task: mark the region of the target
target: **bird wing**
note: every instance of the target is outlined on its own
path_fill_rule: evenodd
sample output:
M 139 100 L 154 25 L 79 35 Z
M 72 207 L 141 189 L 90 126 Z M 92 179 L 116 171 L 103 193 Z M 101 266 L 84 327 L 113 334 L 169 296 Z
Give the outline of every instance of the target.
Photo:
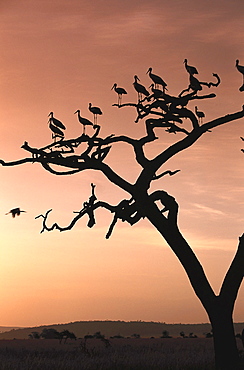
M 50 122 L 49 127 L 55 134 L 62 136 L 64 136 L 64 134 L 59 128 L 55 126 L 51 123 Z
M 52 119 L 53 123 L 54 124 L 60 128 L 64 130 L 67 128 L 63 125 L 63 123 L 62 122 L 55 118 Z

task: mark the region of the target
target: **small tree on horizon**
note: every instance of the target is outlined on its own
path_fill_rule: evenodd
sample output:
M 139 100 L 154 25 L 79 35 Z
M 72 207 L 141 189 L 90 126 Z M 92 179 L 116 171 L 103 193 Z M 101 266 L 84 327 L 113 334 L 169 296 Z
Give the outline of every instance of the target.
M 202 119 L 197 110 L 193 111 L 188 108 L 188 103 L 216 97 L 214 93 L 203 93 L 204 89 L 216 88 L 220 82 L 219 76 L 214 72 L 213 77 L 214 82 L 201 82 L 194 75 L 194 70 L 188 68 L 189 80 L 189 85 L 176 96 L 170 95 L 162 81 L 155 79 L 150 71 L 149 75 L 158 85 L 152 86 L 152 94 L 144 91 L 135 75 L 134 87 L 138 93 L 138 102 L 121 104 L 121 99 L 114 106 L 121 110 L 125 107 L 130 107 L 136 110 L 136 122 L 142 121 L 145 126 L 146 135 L 138 139 L 122 135 L 118 136 L 112 134 L 104 138 L 100 136 L 100 127 L 97 123 L 93 125 L 94 133 L 90 136 L 84 133 L 79 137 L 71 139 L 65 139 L 60 127 L 52 128 L 55 133 L 53 142 L 41 148 L 33 148 L 26 141 L 21 147 L 32 155 L 12 162 L 0 161 L 3 166 L 13 166 L 28 163 L 39 163 L 47 171 L 55 175 L 71 175 L 87 170 L 94 170 L 99 171 L 112 183 L 126 192 L 129 197 L 114 205 L 97 199 L 95 192 L 95 184 L 91 184 L 91 195 L 68 225 L 63 227 L 56 222 L 48 227 L 48 219 L 51 209 L 45 213 L 36 217 L 42 219 L 42 232 L 56 230 L 62 231 L 71 230 L 82 217 L 88 216 L 88 227 L 93 227 L 95 223 L 95 211 L 100 208 L 105 209 L 113 214 L 113 220 L 106 235 L 106 239 L 110 237 L 118 220 L 133 225 L 145 218 L 150 222 L 166 241 L 183 266 L 194 291 L 207 313 L 213 329 L 216 369 L 231 370 L 238 368 L 239 359 L 232 318 L 234 306 L 243 277 L 244 269 L 244 235 L 240 236 L 236 253 L 223 281 L 222 287 L 218 296 L 213 290 L 198 259 L 180 231 L 178 223 L 178 203 L 172 195 L 161 189 L 153 191 L 151 186 L 164 176 L 176 175 L 180 169 L 172 170 L 166 167 L 169 160 L 177 154 L 192 146 L 196 142 L 206 133 L 218 127 L 244 117 L 244 107 L 239 111 L 219 117 L 203 124 Z M 130 146 L 133 150 L 135 158 L 141 169 L 138 177 L 135 182 L 131 183 L 115 172 L 106 160 L 111 154 L 111 148 L 117 143 L 122 143 Z M 164 130 L 167 135 L 173 135 L 179 139 L 150 160 L 146 154 L 145 145 L 157 141 L 156 130 Z M 158 89 L 161 84 L 162 90 Z

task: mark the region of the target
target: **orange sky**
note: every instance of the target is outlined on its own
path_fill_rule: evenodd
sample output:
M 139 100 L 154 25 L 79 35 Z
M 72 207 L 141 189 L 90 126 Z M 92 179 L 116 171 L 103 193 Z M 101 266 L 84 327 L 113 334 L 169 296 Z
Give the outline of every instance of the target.
M 134 124 L 136 114 L 133 108 L 117 109 L 111 105 L 118 100 L 111 88 L 115 81 L 129 92 L 124 101 L 135 102 L 137 97 L 132 85 L 136 73 L 147 88 L 151 82 L 146 73 L 149 67 L 167 81 L 169 93 L 177 95 L 188 85 L 188 76 L 182 63 L 185 58 L 198 68 L 200 80 L 212 80 L 212 73 L 218 73 L 221 78 L 221 85 L 212 92 L 218 93 L 215 99 L 199 101 L 198 107 L 206 113 L 205 121 L 241 110 L 244 93 L 238 92 L 243 79 L 234 66 L 237 58 L 244 64 L 243 38 L 244 4 L 242 0 L 164 1 L 73 0 L 69 1 L 27 0 L 0 2 L 0 41 L 2 49 L 0 60 L 0 157 L 8 161 L 25 157 L 25 152 L 20 147 L 26 139 L 32 147 L 44 146 L 51 141 L 51 134 L 47 124 L 47 115 L 51 111 L 67 126 L 66 138 L 81 135 L 82 128 L 73 112 L 78 109 L 89 119 L 93 117 L 87 108 L 89 101 L 102 108 L 103 114 L 99 119 L 102 137 L 114 133 L 139 137 L 144 134 L 144 123 Z M 79 210 L 90 195 L 90 183 L 95 182 L 97 198 L 116 204 L 125 194 L 107 182 L 102 175 L 91 171 L 72 176 L 58 177 L 46 172 L 37 164 L 27 164 L 17 167 L 0 167 L 0 228 L 1 232 L 0 285 L 0 325 L 30 326 L 81 320 L 141 320 L 190 323 L 207 322 L 207 316 L 194 294 L 183 269 L 172 252 L 159 235 L 145 220 L 132 227 L 119 222 L 110 240 L 104 239 L 112 217 L 105 210 L 97 213 L 97 225 L 92 229 L 86 228 L 86 219 L 81 220 L 71 232 L 39 233 L 42 224 L 34 216 L 53 208 L 50 220 L 65 225 L 71 220 L 73 210 Z M 244 232 L 243 169 L 244 157 L 240 150 L 244 146 L 239 138 L 244 135 L 244 121 L 240 120 L 207 132 L 194 146 L 169 162 L 170 169 L 182 169 L 176 176 L 160 179 L 157 183 L 158 188 L 164 189 L 174 196 L 180 205 L 179 221 L 182 232 L 199 258 L 216 292 L 233 257 L 240 235 Z M 132 159 L 130 149 L 117 146 L 111 153 L 109 159 L 114 168 L 131 182 L 136 178 L 139 168 Z M 178 137 L 159 131 L 160 140 L 148 146 L 148 155 L 153 155 Z M 241 287 L 234 315 L 235 321 L 244 321 L 244 291 Z M 15 220 L 4 215 L 7 211 L 17 205 L 28 212 Z M 194 108 L 194 102 L 188 106 Z

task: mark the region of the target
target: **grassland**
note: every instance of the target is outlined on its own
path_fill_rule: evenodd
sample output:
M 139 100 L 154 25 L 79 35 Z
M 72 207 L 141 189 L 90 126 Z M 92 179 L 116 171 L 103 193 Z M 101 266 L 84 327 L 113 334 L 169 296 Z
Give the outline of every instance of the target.
M 213 344 L 212 339 L 198 338 L 193 339 L 173 338 L 167 339 L 155 338 L 151 339 L 147 338 L 140 339 L 126 338 L 120 339 L 110 339 L 109 343 L 96 339 L 69 341 L 60 344 L 58 340 L 38 340 L 32 339 L 0 340 L 0 370 L 112 370 L 197 370 L 210 370 L 214 369 L 214 361 Z M 240 349 L 243 356 L 241 341 L 239 341 Z

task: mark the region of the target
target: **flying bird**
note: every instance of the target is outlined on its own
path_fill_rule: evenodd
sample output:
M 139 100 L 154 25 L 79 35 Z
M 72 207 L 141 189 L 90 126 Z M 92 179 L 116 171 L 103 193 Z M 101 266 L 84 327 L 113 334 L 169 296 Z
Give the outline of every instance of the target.
M 127 94 L 127 92 L 124 88 L 118 87 L 117 88 L 117 83 L 114 83 L 113 88 L 112 86 L 111 90 L 115 89 L 114 90 L 118 95 L 118 103 L 119 107 L 121 105 L 122 97 L 123 94 Z
M 19 216 L 21 212 L 27 212 L 19 209 L 21 208 L 17 207 L 19 208 L 15 208 L 11 210 L 7 213 L 4 215 L 7 215 L 11 213 L 13 218 L 15 218 L 16 215 Z
M 143 85 L 138 83 L 139 80 L 140 82 L 140 80 L 136 74 L 134 77 L 134 81 L 133 85 L 138 94 L 138 100 L 140 103 L 141 99 L 142 101 L 143 95 L 147 96 L 151 95 L 150 94 L 147 90 Z
M 236 59 L 236 67 L 238 71 L 242 74 L 243 80 L 243 85 L 244 83 L 244 66 L 240 66 L 239 61 L 239 59 Z
M 79 122 L 83 125 L 83 134 L 85 134 L 85 128 L 88 124 L 89 125 L 93 126 L 93 123 L 89 120 L 85 118 L 80 116 L 80 110 L 76 110 L 78 111 L 74 112 L 75 115 L 77 113 L 78 114 L 78 118 Z
M 197 106 L 195 106 L 195 112 L 198 118 L 200 123 L 202 123 L 203 119 L 205 116 L 204 112 L 200 111 L 199 111 Z
M 89 105 L 88 109 L 89 109 L 92 114 L 93 112 L 94 118 L 94 124 L 98 123 L 97 122 L 97 115 L 102 115 L 102 112 L 100 108 L 98 107 L 96 107 L 92 106 L 92 103 L 89 103 Z
M 193 66 L 188 65 L 187 63 L 187 59 L 185 59 L 183 63 L 185 64 L 186 71 L 191 75 L 198 74 L 198 73 L 197 69 Z
M 156 90 L 159 86 L 157 85 L 161 85 L 163 87 L 163 91 L 164 93 L 167 85 L 167 84 L 161 77 L 152 73 L 152 68 L 150 67 L 146 73 L 148 73 L 150 78 L 151 78 L 154 84 L 155 84 L 155 86 Z

